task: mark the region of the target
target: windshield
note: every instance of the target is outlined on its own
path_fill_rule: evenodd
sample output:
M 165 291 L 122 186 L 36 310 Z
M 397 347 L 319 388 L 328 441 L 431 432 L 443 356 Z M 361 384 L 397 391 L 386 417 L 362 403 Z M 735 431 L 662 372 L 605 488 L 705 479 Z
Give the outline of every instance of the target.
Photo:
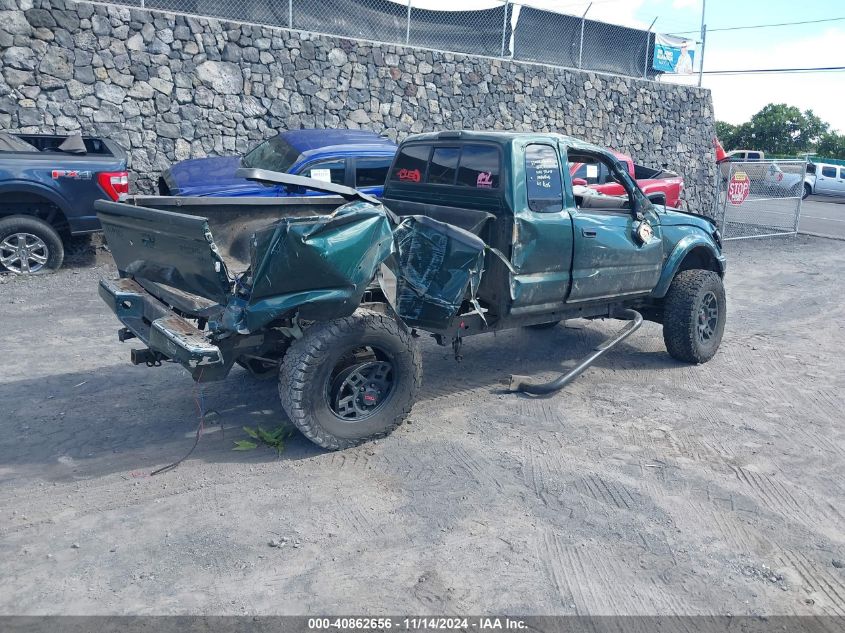
M 261 143 L 245 155 L 241 161 L 241 165 L 246 168 L 263 169 L 285 173 L 295 164 L 300 157 L 300 153 L 278 135 Z

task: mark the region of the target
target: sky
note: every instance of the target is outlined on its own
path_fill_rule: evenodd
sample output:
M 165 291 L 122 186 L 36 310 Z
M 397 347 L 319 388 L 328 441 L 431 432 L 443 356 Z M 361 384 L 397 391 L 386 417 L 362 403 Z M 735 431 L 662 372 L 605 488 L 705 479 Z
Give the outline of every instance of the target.
M 804 110 L 811 109 L 834 128 L 845 134 L 845 72 L 777 75 L 707 75 L 706 71 L 740 69 L 788 68 L 823 66 L 845 66 L 845 19 L 833 22 L 744 30 L 708 32 L 704 55 L 703 87 L 711 89 L 716 118 L 734 124 L 745 122 L 768 103 L 786 103 Z M 845 3 L 825 0 L 706 0 L 705 23 L 709 29 L 845 17 Z M 673 33 L 697 39 L 702 17 L 702 0 L 593 0 L 587 16 L 594 19 L 646 29 L 657 16 L 654 30 L 661 33 Z M 440 10 L 484 8 L 501 4 L 495 0 L 413 0 L 413 6 Z M 590 2 L 586 0 L 511 0 L 540 8 L 581 16 Z M 688 78 L 666 79 L 686 83 Z

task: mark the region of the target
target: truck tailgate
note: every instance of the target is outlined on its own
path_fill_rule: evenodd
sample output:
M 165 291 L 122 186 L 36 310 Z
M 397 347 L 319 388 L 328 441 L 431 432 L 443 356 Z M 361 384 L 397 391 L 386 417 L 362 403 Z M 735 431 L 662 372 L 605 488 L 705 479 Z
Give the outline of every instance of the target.
M 95 207 L 115 262 L 122 275 L 152 281 L 212 300 L 220 304 L 226 303 L 230 287 L 228 271 L 210 232 L 207 218 L 115 202 L 97 201 Z

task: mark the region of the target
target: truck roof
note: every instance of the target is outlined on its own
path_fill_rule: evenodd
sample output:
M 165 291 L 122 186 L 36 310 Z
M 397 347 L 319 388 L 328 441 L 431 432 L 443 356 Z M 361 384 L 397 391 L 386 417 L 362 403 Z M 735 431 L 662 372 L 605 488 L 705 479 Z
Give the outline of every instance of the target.
M 351 145 L 362 146 L 360 145 L 387 147 L 395 147 L 395 143 L 389 139 L 369 131 L 361 130 L 308 129 L 307 129 L 280 131 L 279 136 L 285 140 L 289 145 L 301 153 L 329 147 Z
M 546 141 L 554 139 L 570 147 L 600 153 L 604 155 L 619 157 L 619 155 L 600 146 L 591 144 L 573 137 L 553 132 L 540 133 L 532 132 L 494 131 L 480 131 L 458 130 L 456 131 L 444 131 L 418 134 L 407 137 L 402 143 L 422 141 L 483 141 L 492 142 L 502 145 L 508 145 L 517 140 L 527 140 Z

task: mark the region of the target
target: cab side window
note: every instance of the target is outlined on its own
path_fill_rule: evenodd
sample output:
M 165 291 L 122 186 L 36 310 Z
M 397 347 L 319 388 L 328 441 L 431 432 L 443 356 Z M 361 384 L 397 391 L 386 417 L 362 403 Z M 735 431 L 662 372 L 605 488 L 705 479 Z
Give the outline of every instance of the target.
M 344 185 L 346 172 L 345 160 L 333 160 L 318 162 L 307 167 L 300 175 L 325 182 L 330 182 L 336 184 Z
M 583 179 L 589 184 L 605 184 L 608 180 L 609 172 L 605 166 L 591 158 L 585 158 L 585 162 L 580 164 L 580 166 L 572 175 L 572 179 Z M 570 168 L 575 163 L 569 162 Z
M 822 169 L 822 176 L 830 178 L 836 178 L 836 168 L 834 167 L 824 166 Z
M 630 193 L 625 189 L 625 185 L 613 175 L 625 170 L 623 166 L 608 157 L 585 153 L 581 154 L 571 150 L 567 155 L 571 165 L 580 164 L 579 171 L 591 168 L 598 176 L 593 182 L 587 179 L 589 186 L 578 185 L 573 182 L 573 190 L 575 205 L 579 210 L 588 209 L 604 213 L 628 212 L 633 203 Z M 615 183 L 622 185 L 622 192 L 609 194 L 599 189 L 597 185 Z M 577 172 L 573 175 L 573 179 L 577 177 Z
M 557 152 L 552 146 L 538 144 L 531 144 L 526 147 L 525 154 L 525 168 L 527 197 L 530 210 L 541 213 L 562 211 L 564 205 L 563 189 L 561 168 Z

